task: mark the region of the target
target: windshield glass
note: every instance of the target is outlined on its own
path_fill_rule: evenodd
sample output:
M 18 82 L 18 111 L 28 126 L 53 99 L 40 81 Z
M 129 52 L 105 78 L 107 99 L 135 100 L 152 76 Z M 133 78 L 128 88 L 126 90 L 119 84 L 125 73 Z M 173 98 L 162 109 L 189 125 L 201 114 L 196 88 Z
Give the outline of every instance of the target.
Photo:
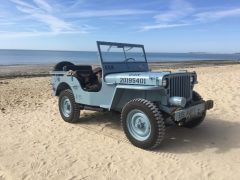
M 105 62 L 146 62 L 145 56 L 144 52 L 143 47 L 136 46 L 132 45 L 116 45 L 112 44 L 114 45 L 100 45 L 101 54 L 102 56 L 102 60 Z

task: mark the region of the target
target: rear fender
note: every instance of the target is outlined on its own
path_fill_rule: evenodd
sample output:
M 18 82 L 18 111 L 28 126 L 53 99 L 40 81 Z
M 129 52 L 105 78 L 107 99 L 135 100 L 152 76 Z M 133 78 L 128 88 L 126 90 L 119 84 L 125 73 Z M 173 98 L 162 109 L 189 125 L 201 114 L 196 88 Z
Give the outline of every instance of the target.
M 71 89 L 73 92 L 75 99 L 76 103 L 78 101 L 77 97 L 78 99 L 79 90 L 81 90 L 81 88 L 80 84 L 76 78 L 72 76 L 61 75 L 59 76 L 54 76 L 52 80 L 53 91 L 53 95 L 58 96 L 60 95 L 61 91 L 63 91 L 67 89 Z
M 63 82 L 59 84 L 55 92 L 55 96 L 59 96 L 61 92 L 67 89 L 71 89 L 72 90 L 70 86 L 65 82 Z

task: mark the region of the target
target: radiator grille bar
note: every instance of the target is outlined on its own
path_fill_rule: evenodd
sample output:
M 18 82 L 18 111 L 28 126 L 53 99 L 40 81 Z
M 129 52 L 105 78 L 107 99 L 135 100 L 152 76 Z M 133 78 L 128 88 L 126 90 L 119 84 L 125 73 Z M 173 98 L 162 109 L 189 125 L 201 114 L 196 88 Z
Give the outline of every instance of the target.
M 180 74 L 173 76 L 169 76 L 169 85 L 170 93 L 170 97 L 174 96 L 185 97 L 187 99 L 189 99 L 191 95 L 191 88 L 190 75 L 178 75 Z

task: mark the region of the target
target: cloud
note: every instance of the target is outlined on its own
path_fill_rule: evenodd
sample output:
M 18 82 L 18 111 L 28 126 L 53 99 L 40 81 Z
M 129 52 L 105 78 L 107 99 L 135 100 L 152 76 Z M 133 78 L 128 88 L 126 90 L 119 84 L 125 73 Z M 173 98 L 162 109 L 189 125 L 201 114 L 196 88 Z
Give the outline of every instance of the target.
M 191 4 L 184 0 L 172 0 L 174 1 L 170 1 L 170 4 L 168 10 L 164 11 L 153 16 L 154 20 L 155 18 L 155 23 L 151 25 L 146 25 L 142 27 L 141 26 L 141 31 L 146 31 L 154 29 L 160 29 L 173 28 L 185 26 L 192 24 L 186 19 L 193 14 L 195 10 Z
M 195 16 L 197 21 L 204 22 L 215 21 L 220 19 L 229 17 L 240 16 L 240 8 L 235 8 L 231 9 L 215 11 L 211 11 L 201 12 L 194 15 Z
M 155 23 L 153 23 L 149 25 L 145 25 L 141 27 L 141 31 L 146 31 L 154 29 L 176 28 L 177 27 L 194 25 L 204 23 L 216 21 L 229 17 L 236 17 L 240 16 L 240 8 L 234 8 L 215 11 L 204 11 L 194 8 L 191 4 L 184 0 L 172 0 L 167 11 L 164 11 L 153 16 Z
M 147 10 L 129 9 L 115 9 L 113 10 L 93 10 L 83 11 L 75 13 L 70 13 L 66 14 L 69 16 L 80 17 L 86 18 L 87 17 L 98 17 L 115 16 L 119 16 L 136 15 L 147 14 L 154 13 L 154 11 Z
M 25 7 L 34 9 L 36 7 L 32 5 L 23 1 L 19 0 L 9 0 L 12 2 L 18 5 Z
M 141 31 L 146 31 L 154 29 L 161 29 L 172 28 L 186 26 L 190 24 L 185 23 L 181 23 L 183 24 L 157 24 L 145 26 L 143 26 Z
M 174 0 L 170 3 L 169 10 L 166 11 L 158 14 L 154 16 L 154 19 L 158 22 L 168 22 L 177 21 L 182 19 L 188 16 L 195 11 L 191 4 L 184 0 Z
M 48 12 L 51 12 L 52 10 L 52 8 L 46 1 L 42 0 L 32 0 L 34 1 L 36 5 L 39 5 L 37 6 L 44 10 Z
M 72 26 L 71 22 L 68 22 L 61 18 L 53 14 L 52 9 L 53 11 L 53 7 L 43 0 L 34 0 L 32 1 L 36 4 L 31 4 L 18 0 L 11 0 L 12 2 L 16 4 L 16 8 L 21 12 L 27 14 L 29 17 L 30 18 L 37 22 L 39 22 L 46 25 L 50 30 L 53 34 L 58 33 L 73 31 L 73 32 L 77 31 L 78 32 L 86 31 L 86 27 L 85 30 L 82 30 L 78 28 L 73 28 L 73 24 Z
M 62 10 L 54 7 L 54 5 L 50 5 L 46 0 L 32 0 L 32 3 L 27 3 L 26 1 L 18 0 L 9 0 L 15 4 L 18 11 L 27 15 L 28 15 L 28 19 L 32 19 L 36 22 L 40 22 L 48 27 L 50 32 L 56 33 L 76 31 L 79 32 L 85 32 L 89 30 L 96 29 L 87 25 L 79 25 L 73 20 L 77 18 L 83 19 L 86 18 L 109 17 L 118 16 L 126 16 L 146 14 L 155 13 L 151 10 L 131 9 L 121 9 L 99 10 L 80 10 L 71 12 L 70 13 L 68 9 L 64 9 L 61 14 L 57 14 Z M 82 1 L 75 1 L 75 6 L 82 3 Z M 56 5 L 56 7 L 62 7 L 57 5 Z M 24 35 L 26 33 L 21 33 Z
M 40 12 L 33 9 L 21 7 L 17 7 L 18 10 L 31 16 L 31 18 L 32 18 L 37 21 L 45 24 L 52 30 L 50 31 L 56 32 L 60 32 L 66 30 L 74 30 L 71 28 L 71 24 L 68 23 L 61 19 L 54 16 L 50 14 Z
M 0 12 L 0 17 L 7 18 L 9 22 L 15 22 L 15 27 L 24 21 L 24 31 L 28 31 L 26 29 L 35 27 L 36 32 L 39 28 L 47 30 L 49 34 L 83 32 L 90 32 L 99 28 L 81 24 L 83 22 L 91 22 L 94 24 L 100 24 L 98 21 L 108 20 L 108 23 L 128 24 L 131 22 L 130 26 L 134 27 L 138 26 L 141 31 L 146 31 L 156 29 L 160 29 L 175 28 L 210 22 L 220 20 L 223 18 L 240 16 L 240 8 L 236 8 L 217 10 L 211 11 L 211 7 L 206 11 L 196 8 L 187 0 L 177 0 L 161 1 L 165 6 L 167 2 L 168 7 L 160 11 L 155 8 L 150 10 L 146 9 L 130 8 L 115 9 L 109 7 L 99 8 L 94 4 L 86 0 L 70 0 L 65 2 L 61 1 L 54 1 L 57 3 L 49 3 L 53 1 L 43 0 L 8 0 L 13 3 L 18 11 L 18 17 L 9 17 Z M 23 18 L 19 21 L 14 20 L 14 18 Z M 11 26 L 11 23 L 1 23 L 7 25 Z M 117 18 L 122 18 L 121 20 L 117 20 Z M 101 25 L 105 28 L 105 24 Z M 19 16 L 19 12 L 22 14 Z
M 27 37 L 48 36 L 56 36 L 60 35 L 75 34 L 87 34 L 88 32 L 83 30 L 81 31 L 73 31 L 59 32 L 55 33 L 57 32 L 36 32 L 38 31 L 34 32 L 35 31 L 29 32 L 8 32 L 0 31 L 0 39 L 9 39 L 22 38 Z

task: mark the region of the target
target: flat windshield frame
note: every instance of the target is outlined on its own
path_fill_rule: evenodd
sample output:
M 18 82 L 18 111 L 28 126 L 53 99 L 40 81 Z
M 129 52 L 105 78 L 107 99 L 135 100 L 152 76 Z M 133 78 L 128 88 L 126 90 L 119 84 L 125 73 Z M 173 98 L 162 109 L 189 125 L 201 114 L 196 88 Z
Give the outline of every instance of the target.
M 147 63 L 147 60 L 145 50 L 143 45 L 138 44 L 120 43 L 113 42 L 97 41 L 98 50 L 101 62 L 104 63 Z M 123 53 L 120 55 L 124 56 L 118 60 L 108 60 L 104 59 L 104 54 L 112 49 L 112 47 L 118 48 L 123 50 L 121 51 L 123 52 L 110 52 L 113 53 Z M 142 55 L 142 59 L 141 60 L 137 60 L 131 57 L 126 56 L 130 53 L 127 52 L 133 49 L 133 48 L 141 50 Z M 105 51 L 103 51 L 102 47 L 105 46 L 109 48 Z M 132 53 L 134 53 L 133 51 Z

